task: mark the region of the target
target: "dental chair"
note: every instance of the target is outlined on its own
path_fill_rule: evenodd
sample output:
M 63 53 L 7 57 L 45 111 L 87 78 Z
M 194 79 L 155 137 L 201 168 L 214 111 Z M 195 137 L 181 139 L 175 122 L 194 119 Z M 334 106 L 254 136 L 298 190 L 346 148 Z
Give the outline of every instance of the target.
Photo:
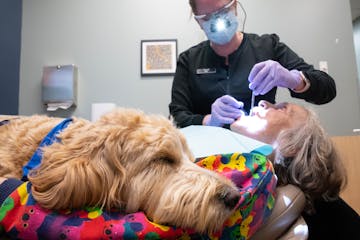
M 304 219 L 302 218 L 301 213 L 304 208 L 305 204 L 305 197 L 302 191 L 298 187 L 289 184 L 281 187 L 277 187 L 276 192 L 277 193 L 274 208 L 268 220 L 264 224 L 253 236 L 250 240 L 290 240 L 306 240 L 308 237 L 308 228 Z

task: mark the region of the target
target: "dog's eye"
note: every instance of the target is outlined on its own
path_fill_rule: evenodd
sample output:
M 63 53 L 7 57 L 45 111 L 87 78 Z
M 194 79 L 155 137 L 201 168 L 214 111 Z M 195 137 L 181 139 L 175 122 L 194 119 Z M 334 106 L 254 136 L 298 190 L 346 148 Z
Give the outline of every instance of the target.
M 159 160 L 164 163 L 167 164 L 175 164 L 175 162 L 173 158 L 167 157 L 161 157 Z

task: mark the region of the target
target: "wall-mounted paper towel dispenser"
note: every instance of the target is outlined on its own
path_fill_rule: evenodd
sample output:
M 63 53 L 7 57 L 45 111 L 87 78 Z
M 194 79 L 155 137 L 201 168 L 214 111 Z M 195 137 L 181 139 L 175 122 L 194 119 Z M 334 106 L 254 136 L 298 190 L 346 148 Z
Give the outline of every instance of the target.
M 54 111 L 60 108 L 63 109 L 67 109 L 72 106 L 76 106 L 77 102 L 77 86 L 78 70 L 75 65 L 58 65 L 56 66 L 46 66 L 43 68 L 42 87 L 42 101 L 46 106 L 48 111 Z

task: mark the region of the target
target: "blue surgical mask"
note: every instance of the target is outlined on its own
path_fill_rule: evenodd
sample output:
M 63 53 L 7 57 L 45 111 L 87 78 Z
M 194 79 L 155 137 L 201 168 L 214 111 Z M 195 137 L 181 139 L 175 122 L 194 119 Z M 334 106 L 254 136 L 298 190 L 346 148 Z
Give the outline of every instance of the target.
M 229 11 L 226 13 L 222 13 L 214 14 L 209 20 L 205 21 L 202 23 L 202 27 L 207 37 L 210 41 L 220 45 L 223 45 L 229 43 L 237 31 L 238 27 L 238 20 L 236 16 L 234 11 Z

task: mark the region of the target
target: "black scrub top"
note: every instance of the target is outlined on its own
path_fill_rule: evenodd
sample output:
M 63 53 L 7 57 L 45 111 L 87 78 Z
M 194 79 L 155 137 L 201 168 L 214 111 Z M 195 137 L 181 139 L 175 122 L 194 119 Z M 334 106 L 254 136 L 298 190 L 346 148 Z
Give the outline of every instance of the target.
M 247 113 L 250 109 L 251 95 L 251 91 L 248 87 L 248 76 L 253 66 L 257 63 L 268 60 L 272 60 L 276 61 L 289 70 L 296 69 L 302 72 L 311 84 L 309 89 L 303 93 L 295 93 L 289 89 L 291 96 L 296 98 L 300 98 L 315 104 L 324 104 L 330 102 L 336 95 L 336 86 L 334 81 L 327 73 L 317 70 L 311 65 L 308 64 L 286 45 L 280 41 L 276 34 L 258 36 L 260 35 L 244 33 L 243 41 L 237 50 L 230 55 L 228 60 L 229 64 L 225 65 L 225 58 L 217 55 L 211 47 L 209 41 L 204 41 L 180 54 L 179 58 L 177 62 L 177 67 L 173 82 L 171 96 L 171 102 L 169 106 L 170 113 L 179 127 L 183 127 L 191 125 L 201 125 L 203 119 L 206 115 L 211 113 L 211 104 L 218 98 L 227 94 L 232 96 L 244 103 L 244 109 Z M 266 100 L 272 103 L 276 102 L 276 92 L 277 88 L 273 88 L 268 94 L 256 96 L 255 100 L 256 104 L 261 100 Z

